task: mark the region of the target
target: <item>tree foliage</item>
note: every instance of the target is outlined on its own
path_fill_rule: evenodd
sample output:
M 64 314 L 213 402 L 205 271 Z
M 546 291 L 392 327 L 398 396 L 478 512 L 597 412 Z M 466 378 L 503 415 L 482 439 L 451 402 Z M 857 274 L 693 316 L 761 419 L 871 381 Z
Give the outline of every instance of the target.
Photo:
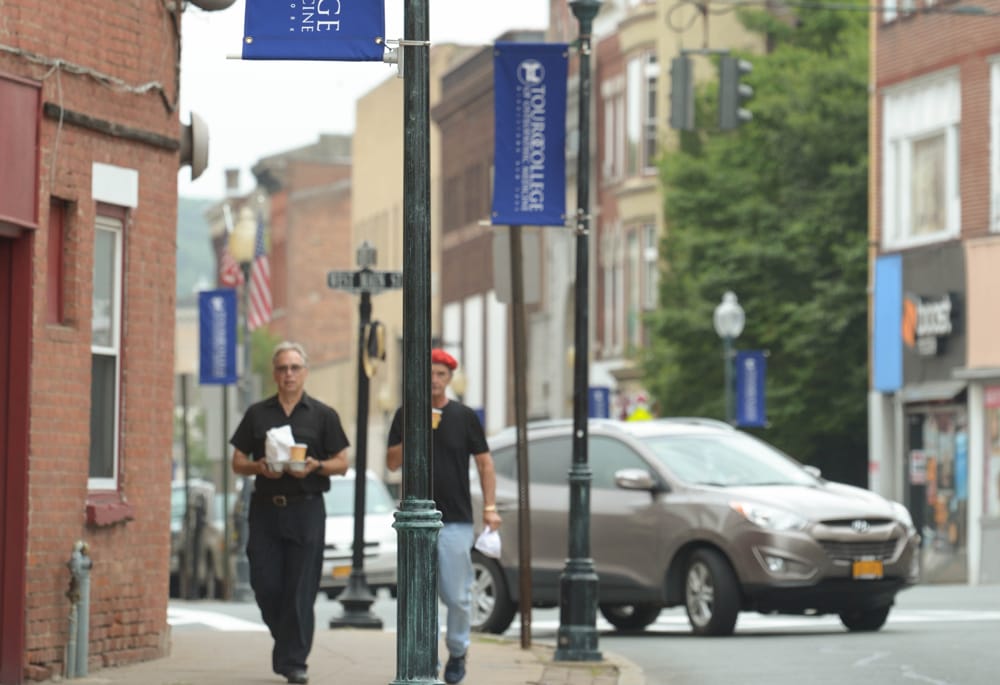
M 705 130 L 687 136 L 680 150 L 666 155 L 662 162 L 666 223 L 659 309 L 648 317 L 653 341 L 642 357 L 646 381 L 663 415 L 724 416 L 722 347 L 712 325 L 712 312 L 726 289 L 736 292 L 746 312 L 746 327 L 736 347 L 768 350 L 767 405 L 769 426 L 759 434 L 801 460 L 821 467 L 831 479 L 866 483 L 867 298 L 867 18 L 864 13 L 801 9 L 792 25 L 758 11 L 742 15 L 746 27 L 767 34 L 774 49 L 767 55 L 744 55 L 754 66 L 746 80 L 755 90 L 748 106 L 755 119 L 732 132 Z M 715 112 L 713 91 L 699 92 L 699 112 Z

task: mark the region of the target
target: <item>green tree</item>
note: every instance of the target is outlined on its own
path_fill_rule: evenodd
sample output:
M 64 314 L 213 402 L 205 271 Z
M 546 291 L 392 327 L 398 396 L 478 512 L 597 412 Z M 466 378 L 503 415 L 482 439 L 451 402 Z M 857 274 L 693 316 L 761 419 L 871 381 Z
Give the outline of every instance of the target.
M 779 21 L 759 11 L 742 14 L 746 27 L 766 34 L 773 49 L 768 55 L 743 55 L 753 63 L 753 73 L 744 79 L 755 89 L 748 106 L 755 119 L 732 132 L 702 130 L 685 136 L 680 150 L 666 155 L 662 162 L 667 230 L 659 309 L 648 317 L 653 342 L 642 357 L 647 383 L 663 415 L 724 416 L 721 344 L 712 327 L 712 314 L 724 291 L 733 289 L 747 313 L 747 324 L 737 347 L 768 350 L 767 406 L 770 425 L 759 434 L 801 460 L 818 466 L 832 479 L 865 484 L 867 463 L 866 408 L 867 370 L 867 17 L 864 13 L 802 9 L 795 22 Z M 714 92 L 699 92 L 700 111 L 714 111 Z

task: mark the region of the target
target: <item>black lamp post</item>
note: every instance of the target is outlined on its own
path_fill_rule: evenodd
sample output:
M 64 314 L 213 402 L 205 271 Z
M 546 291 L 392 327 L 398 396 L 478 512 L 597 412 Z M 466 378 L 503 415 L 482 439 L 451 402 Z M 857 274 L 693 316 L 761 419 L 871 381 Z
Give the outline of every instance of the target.
M 405 456 L 402 471 L 402 499 L 394 527 L 398 530 L 397 675 L 393 683 L 400 685 L 436 684 L 438 655 L 437 603 L 437 540 L 442 517 L 431 497 L 430 312 L 430 268 L 429 21 L 428 0 L 406 0 L 404 15 L 404 41 L 401 47 L 404 58 L 404 109 L 403 344 L 404 371 L 403 376 L 403 441 Z
M 251 404 L 251 354 L 250 335 L 248 321 L 250 268 L 253 260 L 257 226 L 253 211 L 248 207 L 243 206 L 240 210 L 237 220 L 230 234 L 228 247 L 233 259 L 240 264 L 243 276 L 243 301 L 241 323 L 243 346 L 243 371 L 240 379 L 241 411 L 245 412 Z M 242 477 L 240 516 L 236 522 L 237 537 L 236 580 L 233 592 L 233 599 L 237 601 L 248 601 L 253 599 L 253 593 L 249 580 L 249 564 L 245 549 L 249 534 L 247 516 L 253 483 L 246 477 Z
M 366 515 L 367 463 L 367 444 L 369 401 L 369 376 L 365 364 L 365 353 L 368 342 L 367 338 L 372 310 L 370 288 L 360 288 L 358 343 L 358 369 L 354 509 L 354 524 L 352 554 L 352 568 L 347 585 L 339 598 L 343 608 L 343 616 L 330 618 L 329 628 L 347 627 L 381 629 L 383 625 L 382 620 L 372 613 L 370 608 L 375 598 L 369 587 L 363 565 L 365 544 L 364 539 L 364 527 Z M 376 263 L 377 252 L 374 246 L 366 241 L 357 249 L 357 263 L 361 271 L 357 274 L 372 273 L 369 268 Z
M 745 324 L 745 312 L 738 302 L 737 296 L 731 291 L 726 291 L 719 305 L 715 308 L 713 318 L 714 328 L 723 343 L 724 385 L 725 420 L 731 424 L 735 424 L 735 414 L 733 404 L 733 362 L 732 341 L 741 334 Z
M 569 4 L 579 23 L 579 102 L 577 193 L 577 218 L 574 338 L 574 364 L 572 465 L 569 475 L 570 494 L 569 527 L 569 557 L 560 580 L 560 621 L 554 658 L 558 661 L 597 661 L 603 658 L 597 648 L 598 639 L 596 625 L 598 579 L 590 553 L 590 489 L 592 474 L 588 464 L 588 422 L 589 300 L 588 288 L 589 272 L 589 253 L 588 238 L 590 218 L 589 201 L 589 123 L 591 87 L 590 61 L 592 23 L 601 6 L 600 0 L 571 0 Z

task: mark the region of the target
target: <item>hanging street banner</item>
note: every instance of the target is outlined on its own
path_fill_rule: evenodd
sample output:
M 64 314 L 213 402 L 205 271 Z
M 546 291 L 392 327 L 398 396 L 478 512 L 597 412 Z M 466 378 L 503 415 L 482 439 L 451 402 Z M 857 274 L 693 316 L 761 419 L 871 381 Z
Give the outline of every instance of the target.
M 246 0 L 242 59 L 272 60 L 382 61 L 385 50 L 385 21 L 384 0 Z
M 229 385 L 237 381 L 236 343 L 237 303 L 235 288 L 223 288 L 215 290 L 199 292 L 199 333 L 200 383 L 208 385 L 215 384 Z
M 766 355 L 764 351 L 758 350 L 737 351 L 735 356 L 736 374 L 736 425 L 740 427 L 763 427 L 767 426 L 765 395 L 766 365 Z
M 497 42 L 494 49 L 495 167 L 491 221 L 494 225 L 566 225 L 565 161 L 568 51 L 567 44 Z

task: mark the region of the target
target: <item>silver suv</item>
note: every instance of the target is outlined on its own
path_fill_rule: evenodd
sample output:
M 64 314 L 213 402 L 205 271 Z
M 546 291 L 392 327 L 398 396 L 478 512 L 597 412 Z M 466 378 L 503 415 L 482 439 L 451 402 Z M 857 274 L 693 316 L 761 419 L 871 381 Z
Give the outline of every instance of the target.
M 761 440 L 716 421 L 703 419 L 665 419 L 640 422 L 592 420 L 589 426 L 588 464 L 591 471 L 590 547 L 599 580 L 599 611 L 618 630 L 641 630 L 656 620 L 662 608 L 684 605 L 695 635 L 730 635 L 740 611 L 803 614 L 836 613 L 849 631 L 876 631 L 885 623 L 896 593 L 918 581 L 918 535 L 906 508 L 869 491 L 821 479 L 817 469 L 806 467 Z M 571 422 L 544 422 L 528 429 L 532 604 L 539 607 L 556 606 L 568 551 L 569 471 L 572 463 Z M 498 561 L 473 552 L 476 575 L 473 626 L 478 631 L 502 633 L 510 626 L 519 602 L 517 458 L 514 431 L 508 429 L 490 440 L 497 473 L 497 503 L 504 519 L 502 557 Z M 471 489 L 478 499 L 478 484 Z

